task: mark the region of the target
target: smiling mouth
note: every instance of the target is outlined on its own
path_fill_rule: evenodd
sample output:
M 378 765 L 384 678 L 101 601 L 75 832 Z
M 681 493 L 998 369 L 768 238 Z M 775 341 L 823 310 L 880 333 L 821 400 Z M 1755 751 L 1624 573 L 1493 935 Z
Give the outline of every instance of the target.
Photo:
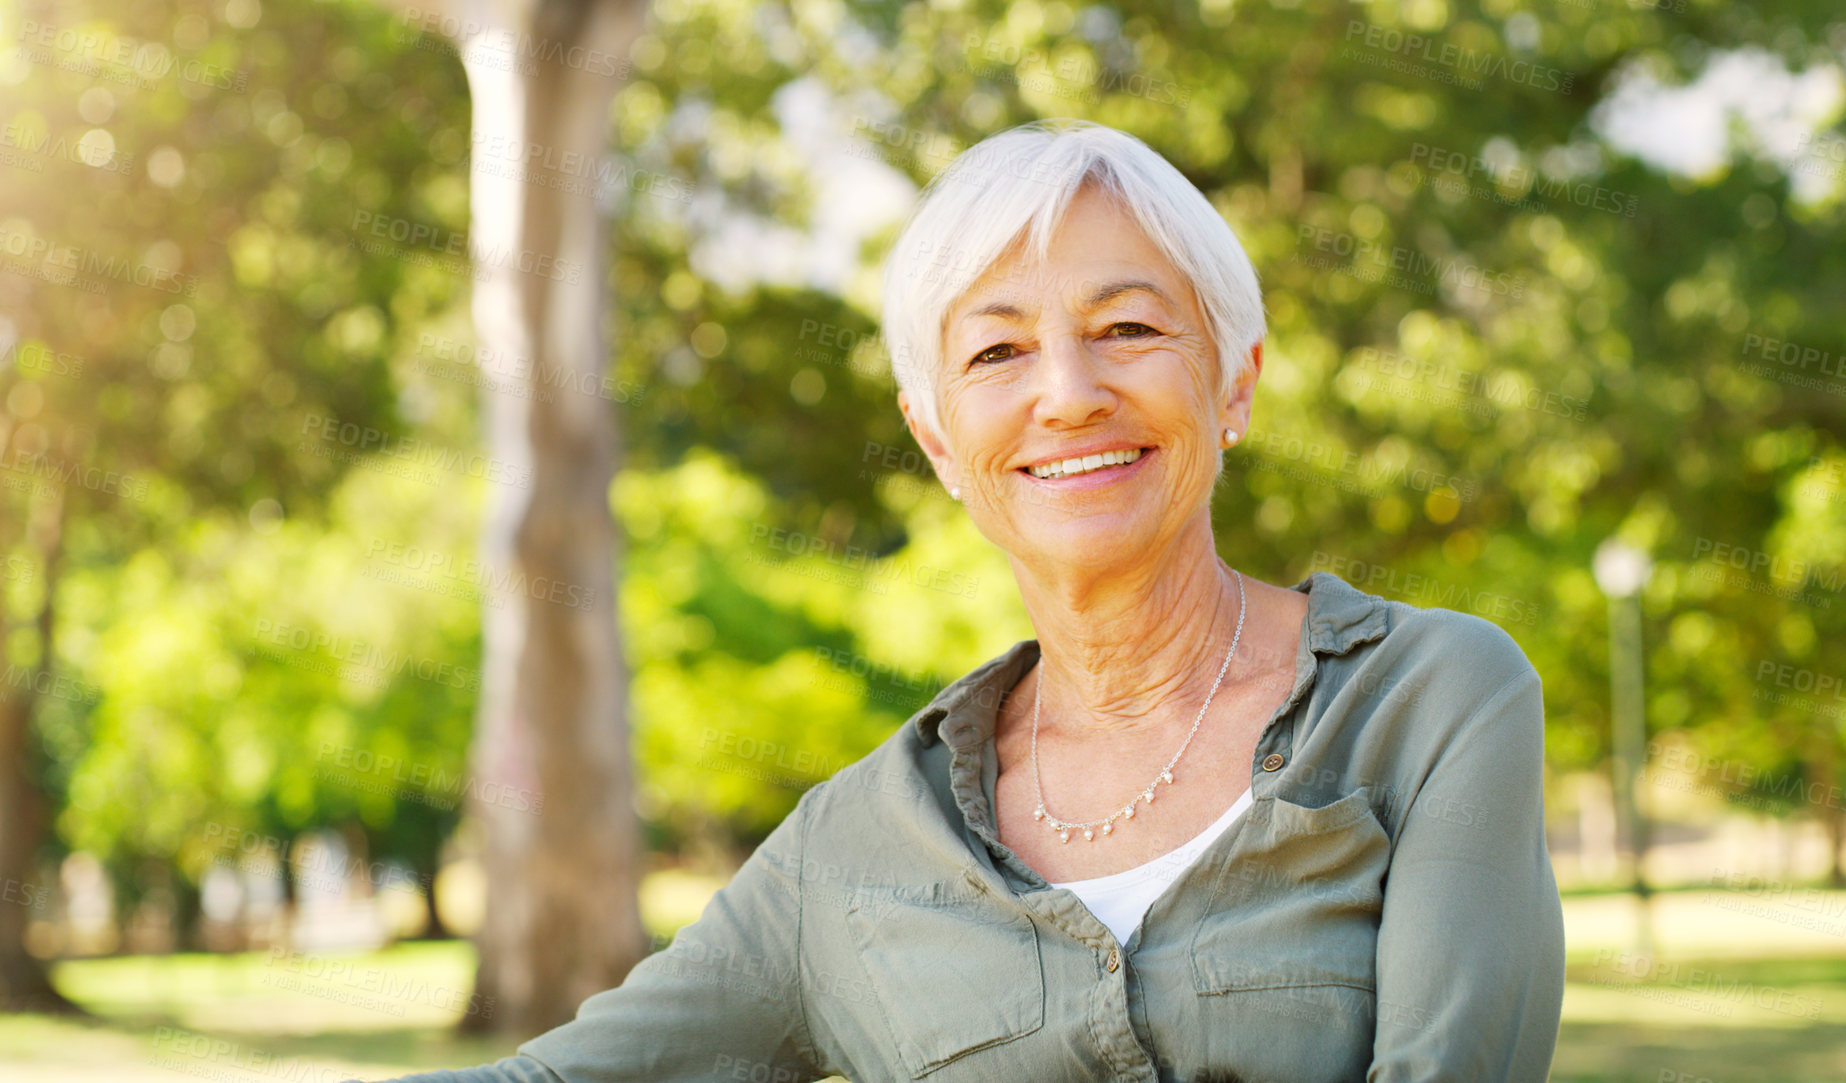
M 1080 458 L 1073 458 L 1020 469 L 1042 480 L 1051 480 L 1080 476 L 1113 466 L 1133 464 L 1149 449 L 1137 448 L 1101 453 Z

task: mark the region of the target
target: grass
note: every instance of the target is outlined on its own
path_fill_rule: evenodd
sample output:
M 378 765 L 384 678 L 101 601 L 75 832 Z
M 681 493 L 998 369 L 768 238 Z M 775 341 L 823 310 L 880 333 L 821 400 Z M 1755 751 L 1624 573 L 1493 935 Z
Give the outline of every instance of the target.
M 0 1076 L 10 1083 L 170 1083 L 185 1075 L 231 1081 L 385 1079 L 413 1072 L 488 1063 L 513 1051 L 514 1040 L 458 1039 L 451 1026 L 469 992 L 474 954 L 467 942 L 428 942 L 349 956 L 292 956 L 286 953 L 107 958 L 64 962 L 54 972 L 60 988 L 102 1017 L 82 1023 L 35 1015 L 0 1015 Z M 1568 982 L 1553 1078 L 1558 1083 L 1830 1083 L 1846 1078 L 1846 932 L 1818 919 L 1846 912 L 1846 892 L 1825 892 L 1778 904 L 1705 891 L 1657 895 L 1654 905 L 1655 953 L 1645 957 L 1629 951 L 1636 921 L 1629 899 L 1603 895 L 1567 898 Z M 649 884 L 643 908 L 652 931 L 666 934 L 694 917 L 715 884 L 675 880 Z

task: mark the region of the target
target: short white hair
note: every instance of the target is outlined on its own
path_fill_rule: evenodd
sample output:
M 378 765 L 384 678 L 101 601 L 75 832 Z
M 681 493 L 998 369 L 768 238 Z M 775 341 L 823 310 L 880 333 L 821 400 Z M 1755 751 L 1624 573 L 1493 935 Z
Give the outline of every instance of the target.
M 895 377 L 925 429 L 941 437 L 936 390 L 950 306 L 1027 232 L 1027 251 L 1041 261 L 1069 203 L 1086 183 L 1094 183 L 1126 211 L 1196 291 L 1227 389 L 1250 368 L 1249 351 L 1265 336 L 1265 318 L 1256 272 L 1236 235 L 1203 194 L 1160 154 L 1132 135 L 1088 120 L 1056 119 L 1032 122 L 997 133 L 963 152 L 924 189 L 886 260 L 883 278 L 883 330 Z

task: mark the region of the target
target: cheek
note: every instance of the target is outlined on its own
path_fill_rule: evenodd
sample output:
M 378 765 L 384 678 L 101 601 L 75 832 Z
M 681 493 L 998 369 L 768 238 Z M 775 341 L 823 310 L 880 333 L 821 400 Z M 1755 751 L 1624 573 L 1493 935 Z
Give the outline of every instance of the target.
M 1020 423 L 1006 412 L 1017 403 L 1019 397 L 1000 387 L 965 387 L 945 391 L 941 411 L 944 433 L 956 458 L 970 466 L 981 468 L 1003 461 L 1011 453 L 1015 438 L 1021 429 Z
M 1187 404 L 1166 415 L 1166 419 L 1156 436 L 1169 453 L 1167 468 L 1168 483 L 1173 489 L 1190 493 L 1195 488 L 1205 490 L 1211 487 L 1218 472 L 1220 449 L 1209 419 L 1201 417 L 1194 404 Z

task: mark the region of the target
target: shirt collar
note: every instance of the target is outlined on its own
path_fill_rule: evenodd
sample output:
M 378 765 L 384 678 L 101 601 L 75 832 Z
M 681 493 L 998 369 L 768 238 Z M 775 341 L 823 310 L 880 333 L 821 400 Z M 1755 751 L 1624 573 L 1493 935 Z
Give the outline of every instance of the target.
M 1307 594 L 1306 645 L 1314 653 L 1337 656 L 1384 635 L 1389 627 L 1388 604 L 1383 598 L 1360 591 L 1332 573 L 1315 572 L 1290 588 Z M 952 716 L 965 723 L 976 709 L 990 719 L 996 714 L 1000 696 L 1014 685 L 1039 656 L 1037 640 L 1024 640 L 945 687 L 912 719 L 923 748 L 938 740 L 941 722 Z

